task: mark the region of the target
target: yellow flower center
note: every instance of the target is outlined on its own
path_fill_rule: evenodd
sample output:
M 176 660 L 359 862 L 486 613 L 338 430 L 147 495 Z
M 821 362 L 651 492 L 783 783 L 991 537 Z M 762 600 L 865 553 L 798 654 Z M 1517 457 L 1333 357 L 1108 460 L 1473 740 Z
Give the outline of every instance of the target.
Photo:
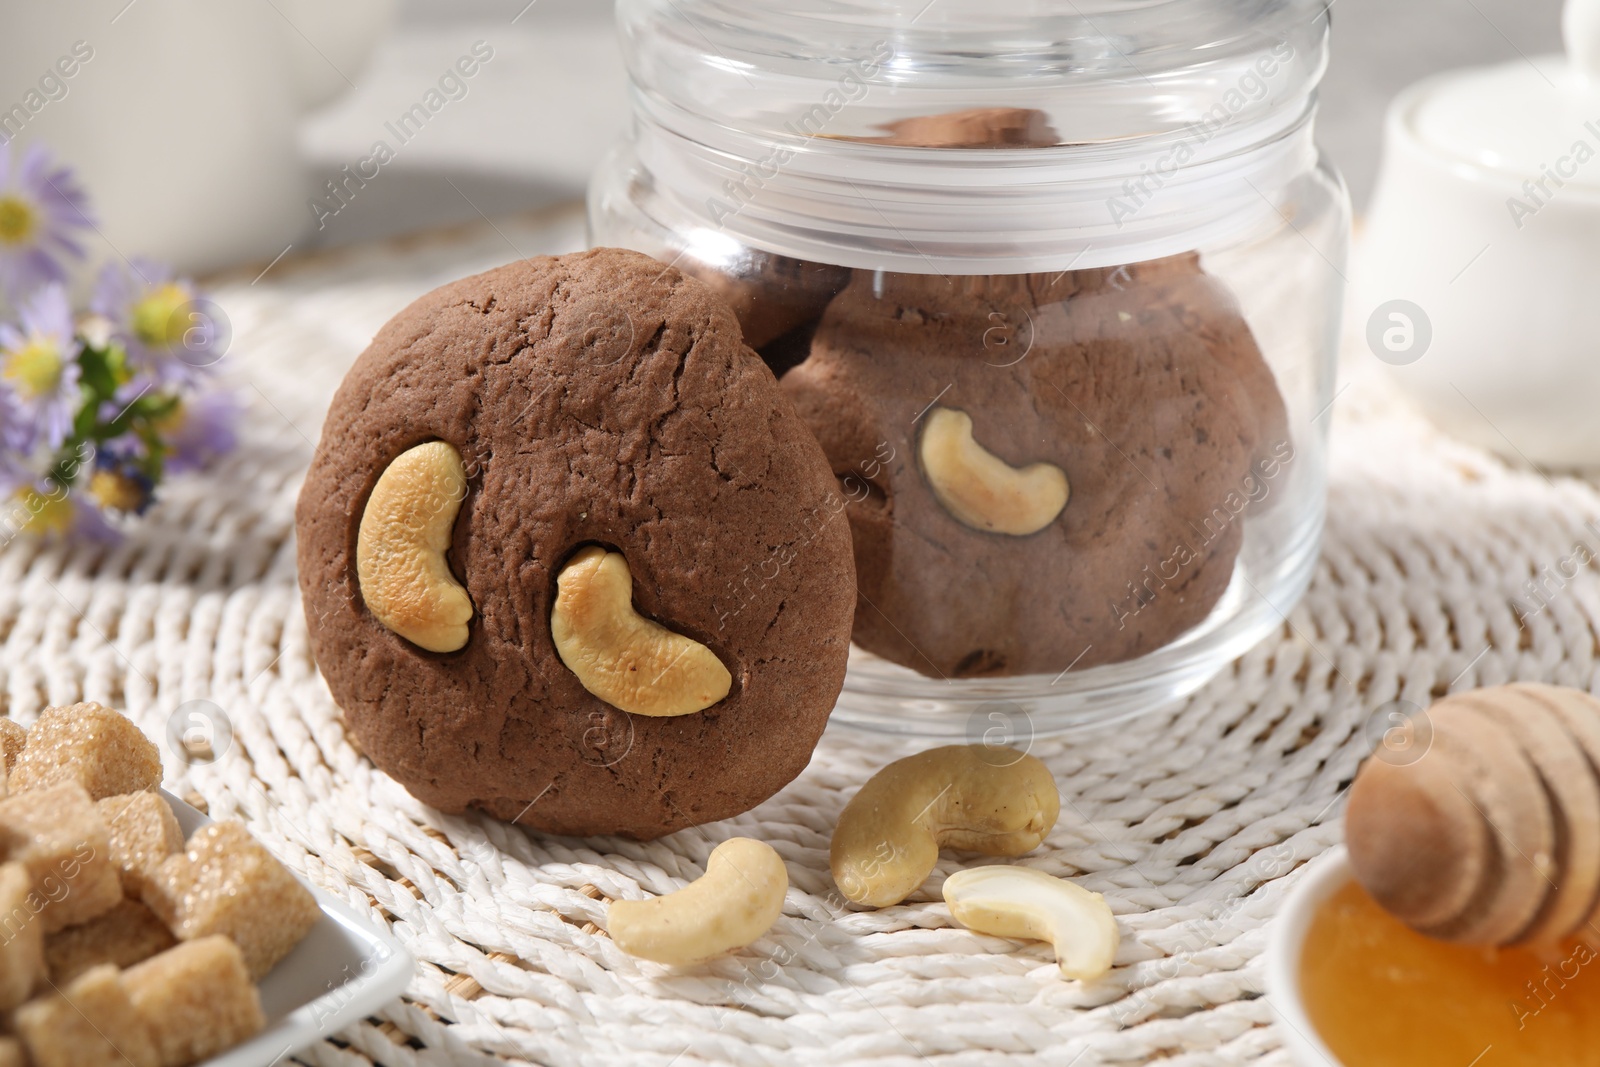
M 3 375 L 17 385 L 19 391 L 27 398 L 32 399 L 47 395 L 55 390 L 60 381 L 64 365 L 63 354 L 55 344 L 34 333 L 20 348 L 7 351 L 4 356 Z
M 29 203 L 14 195 L 0 195 L 0 245 L 19 245 L 28 242 L 36 232 L 38 223 L 35 210 Z
M 89 490 L 99 503 L 108 508 L 128 512 L 136 511 L 144 504 L 145 496 L 143 487 L 134 479 L 110 471 L 100 470 L 91 475 Z
M 151 420 L 150 426 L 159 434 L 164 436 L 182 427 L 187 419 L 187 414 L 186 406 L 181 399 L 175 399 L 169 411 Z
M 134 305 L 132 312 L 132 328 L 136 337 L 145 344 L 153 346 L 178 344 L 182 341 L 186 330 L 192 324 L 179 311 L 191 301 L 189 295 L 177 285 L 169 282 L 158 287 Z
M 73 513 L 73 505 L 67 493 L 57 492 L 50 495 L 42 494 L 29 485 L 16 492 L 16 498 L 27 516 L 22 528 L 38 532 L 64 532 L 69 528 Z

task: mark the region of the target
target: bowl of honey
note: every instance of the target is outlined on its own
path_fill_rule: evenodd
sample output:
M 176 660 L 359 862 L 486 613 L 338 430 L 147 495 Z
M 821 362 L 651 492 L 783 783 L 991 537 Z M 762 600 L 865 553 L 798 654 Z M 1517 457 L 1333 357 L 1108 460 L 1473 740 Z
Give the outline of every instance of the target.
M 1270 934 L 1266 965 L 1269 998 L 1284 1044 L 1301 1067 L 1507 1067 L 1600 1064 L 1600 792 L 1600 699 L 1584 691 L 1523 683 L 1450 695 L 1407 726 L 1415 743 L 1409 751 L 1375 751 L 1356 775 L 1344 816 L 1344 843 L 1300 871 Z
M 1307 1006 L 1302 978 L 1309 931 L 1333 896 L 1356 884 L 1345 848 L 1339 845 L 1312 862 L 1299 876 L 1299 882 L 1273 921 L 1266 955 L 1266 978 L 1269 1001 L 1280 1037 L 1296 1063 L 1307 1067 L 1323 1067 L 1340 1064 L 1321 1034 Z
M 1300 1067 L 1512 1067 L 1518 1065 L 1600 1064 L 1600 931 L 1553 946 L 1498 948 L 1452 944 L 1418 933 L 1383 910 L 1354 878 L 1346 851 L 1341 845 L 1311 865 L 1275 921 L 1267 955 L 1267 988 L 1281 1037 Z

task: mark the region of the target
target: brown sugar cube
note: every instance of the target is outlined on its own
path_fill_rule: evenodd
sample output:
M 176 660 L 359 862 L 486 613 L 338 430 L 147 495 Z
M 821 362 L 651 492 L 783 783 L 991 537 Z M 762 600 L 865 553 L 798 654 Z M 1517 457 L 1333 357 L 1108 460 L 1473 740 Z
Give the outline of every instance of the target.
M 303 939 L 320 918 L 320 909 L 309 891 L 238 823 L 228 822 L 207 825 L 192 836 L 184 853 L 167 858 L 146 887 L 144 899 L 183 942 L 218 934 L 229 936 L 240 948 L 252 978 L 259 980 Z
M 125 893 L 130 897 L 139 898 L 148 879 L 166 858 L 182 850 L 184 846 L 183 832 L 169 803 L 156 792 L 141 792 L 128 795 L 111 797 L 97 802 L 96 807 L 108 829 L 112 859 L 118 868 Z
M 51 934 L 44 942 L 44 960 L 50 979 L 57 987 L 68 983 L 94 967 L 108 963 L 125 968 L 154 957 L 176 944 L 176 939 L 163 922 L 144 903 L 125 898 L 119 905 L 98 919 Z
M 0 1037 L 0 1067 L 29 1067 L 25 1051 L 20 1043 L 16 1039 L 7 1037 Z
M 248 1039 L 266 1026 L 258 991 L 251 980 L 239 948 L 227 937 L 213 936 L 182 944 L 128 970 L 122 978 L 134 1005 L 145 1022 L 164 1067 L 182 1067 L 205 1060 Z
M 7 784 L 11 769 L 14 765 L 26 742 L 27 734 L 24 728 L 9 718 L 0 718 L 0 797 L 7 795 Z
M 11 773 L 9 784 L 13 793 L 68 781 L 78 782 L 96 799 L 156 788 L 163 778 L 159 749 L 132 722 L 118 712 L 94 703 L 82 703 L 70 706 L 47 708 L 27 735 L 27 742 Z
M 15 1025 L 36 1067 L 161 1067 L 148 1027 L 135 1009 L 116 967 L 105 964 L 86 973 L 60 992 L 34 999 L 16 1012 Z
M 26 743 L 28 734 L 25 728 L 9 718 L 0 718 L 0 758 L 3 758 L 4 767 L 8 771 L 14 766 Z
M 7 863 L 0 867 L 0 1011 L 9 1011 L 25 1002 L 44 975 L 43 926 L 30 906 L 32 879 L 21 863 Z
M 46 933 L 93 920 L 117 905 L 123 896 L 120 878 L 112 858 L 107 830 L 89 797 L 80 784 L 70 783 L 18 793 L 0 801 L 0 857 L 20 862 L 28 869 Z

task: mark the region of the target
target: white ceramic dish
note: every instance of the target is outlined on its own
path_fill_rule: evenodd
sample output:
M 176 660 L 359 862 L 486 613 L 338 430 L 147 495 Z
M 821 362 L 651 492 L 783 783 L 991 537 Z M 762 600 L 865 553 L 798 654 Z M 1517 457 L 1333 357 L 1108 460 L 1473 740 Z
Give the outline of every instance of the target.
M 1280 1036 L 1296 1063 L 1304 1067 L 1340 1067 L 1340 1062 L 1318 1035 L 1305 1009 L 1299 979 L 1302 947 L 1310 924 L 1320 905 L 1353 878 L 1345 846 L 1339 845 L 1313 861 L 1273 922 L 1266 956 L 1266 979 L 1269 1000 L 1275 1010 L 1275 1021 Z
M 205 1062 L 201 1067 L 269 1067 L 321 1038 L 341 1030 L 402 994 L 413 971 L 413 960 L 400 944 L 331 895 L 311 887 L 324 916 L 303 942 L 260 983 L 262 1005 L 269 1025 L 251 1040 Z M 164 791 L 186 836 L 211 822 L 207 816 Z

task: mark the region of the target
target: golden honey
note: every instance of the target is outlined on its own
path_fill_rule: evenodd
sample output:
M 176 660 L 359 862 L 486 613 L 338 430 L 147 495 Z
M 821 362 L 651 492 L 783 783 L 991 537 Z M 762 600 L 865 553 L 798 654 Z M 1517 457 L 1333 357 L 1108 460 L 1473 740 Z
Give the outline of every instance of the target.
M 1301 989 L 1307 1013 L 1319 1035 L 1345 1067 L 1504 1067 L 1600 1064 L 1600 935 L 1597 929 L 1586 938 L 1539 949 L 1496 949 L 1448 944 L 1418 934 L 1384 911 L 1353 881 L 1324 902 L 1311 922 L 1301 956 Z

